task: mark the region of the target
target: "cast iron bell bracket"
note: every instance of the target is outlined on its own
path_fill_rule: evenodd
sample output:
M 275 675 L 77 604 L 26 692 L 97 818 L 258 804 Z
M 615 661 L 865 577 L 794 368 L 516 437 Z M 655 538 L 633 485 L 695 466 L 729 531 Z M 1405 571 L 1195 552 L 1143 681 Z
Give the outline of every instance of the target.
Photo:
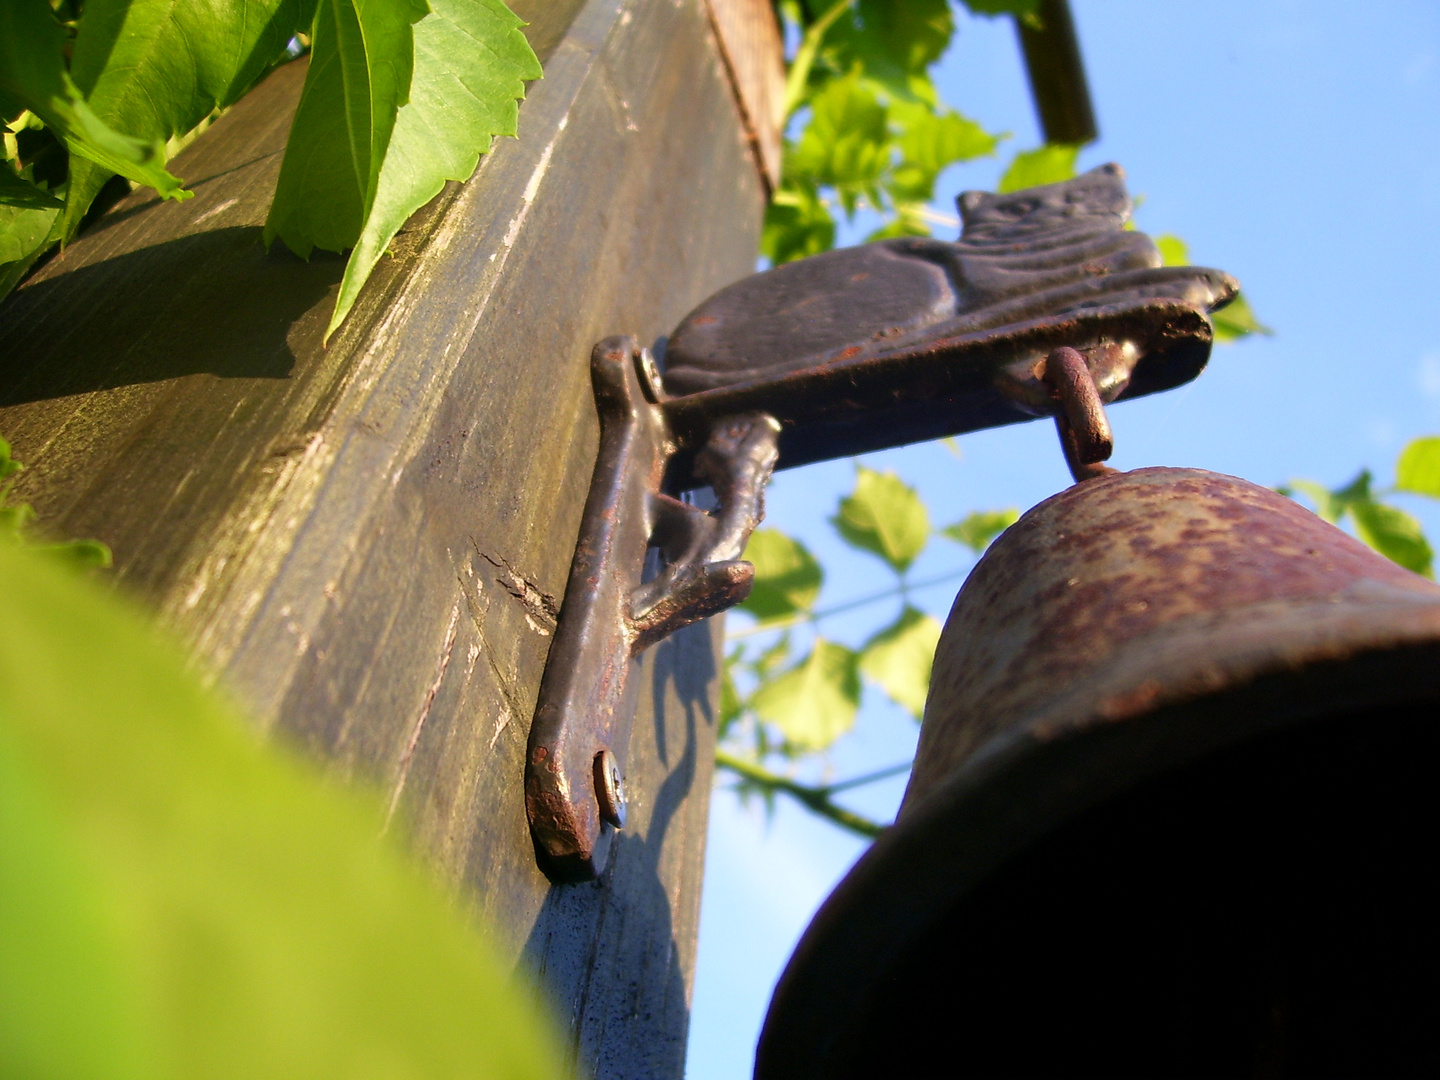
M 1063 183 L 1000 196 L 967 191 L 958 201 L 965 229 L 956 243 L 906 237 L 830 252 L 740 280 L 698 306 L 652 354 L 631 337 L 607 337 L 592 352 L 591 369 L 600 427 L 600 448 L 563 603 L 529 735 L 525 784 L 527 813 L 543 867 L 556 880 L 590 879 L 602 870 L 613 831 L 624 827 L 624 770 L 634 706 L 631 669 L 644 649 L 680 628 L 740 603 L 749 593 L 755 571 L 739 557 L 763 513 L 763 490 L 773 470 L 1050 415 L 1055 417 L 1067 461 L 1076 481 L 1104 473 L 1111 442 L 1102 404 L 1167 389 L 1195 377 L 1208 359 L 1213 333 L 1207 313 L 1234 298 L 1238 286 L 1222 271 L 1163 266 L 1153 242 L 1125 226 L 1131 207 L 1119 166 L 1108 165 Z M 680 498 L 687 491 L 709 486 L 719 504 L 708 512 Z

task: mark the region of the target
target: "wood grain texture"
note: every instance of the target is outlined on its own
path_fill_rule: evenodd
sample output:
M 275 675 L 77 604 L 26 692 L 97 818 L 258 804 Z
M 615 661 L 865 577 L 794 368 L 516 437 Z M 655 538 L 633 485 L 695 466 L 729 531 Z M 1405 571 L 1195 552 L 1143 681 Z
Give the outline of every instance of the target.
M 693 627 L 648 655 L 628 770 L 630 824 L 601 882 L 553 889 L 536 869 L 520 789 L 526 735 L 598 443 L 587 365 L 592 342 L 614 332 L 654 340 L 713 290 L 752 270 L 764 195 L 703 0 L 589 0 L 583 5 L 536 5 L 530 34 L 554 39 L 520 114 L 520 139 L 499 140 L 470 183 L 450 186 L 400 234 L 327 351 L 319 345 L 344 264 L 331 255 L 304 262 L 258 239 L 304 72 L 303 62 L 278 70 L 174 162 L 196 197 L 179 205 L 134 194 L 0 306 L 0 427 L 29 466 L 19 490 L 56 534 L 99 537 L 114 548 L 119 585 L 153 607 L 190 646 L 200 669 L 244 699 L 263 728 L 331 762 L 335 773 L 383 787 L 392 819 L 492 924 L 503 951 L 538 973 L 564 1020 L 578 1072 L 626 1078 L 682 1076 L 715 724 L 717 627 Z
M 770 0 L 707 0 L 707 6 L 740 107 L 749 140 L 770 192 L 778 188 L 781 168 L 781 138 L 785 124 L 784 107 L 786 80 L 783 45 L 779 25 Z

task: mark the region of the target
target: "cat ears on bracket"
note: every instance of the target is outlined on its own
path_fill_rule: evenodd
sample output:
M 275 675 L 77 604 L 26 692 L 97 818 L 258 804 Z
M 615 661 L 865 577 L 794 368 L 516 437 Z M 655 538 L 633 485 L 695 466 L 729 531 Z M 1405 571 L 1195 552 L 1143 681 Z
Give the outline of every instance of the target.
M 1087 216 L 1117 216 L 1123 221 L 1130 216 L 1131 202 L 1125 187 L 1125 172 L 1117 163 L 1108 163 L 1059 183 L 1000 194 L 974 190 L 962 192 L 956 201 L 963 225 L 963 231 L 982 226 L 1013 222 L 1032 213 L 1039 207 L 1058 211 L 1080 205 Z

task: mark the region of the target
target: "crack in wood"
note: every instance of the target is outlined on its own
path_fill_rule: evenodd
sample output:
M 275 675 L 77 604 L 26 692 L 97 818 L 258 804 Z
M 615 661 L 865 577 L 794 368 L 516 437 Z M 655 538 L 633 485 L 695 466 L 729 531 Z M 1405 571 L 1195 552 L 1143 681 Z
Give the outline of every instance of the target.
M 520 603 L 531 629 L 548 637 L 556 628 L 560 606 L 554 596 L 544 591 L 517 571 L 503 556 L 493 556 L 476 546 L 477 553 L 494 567 L 503 572 L 503 576 L 496 576 L 495 581 L 511 596 Z

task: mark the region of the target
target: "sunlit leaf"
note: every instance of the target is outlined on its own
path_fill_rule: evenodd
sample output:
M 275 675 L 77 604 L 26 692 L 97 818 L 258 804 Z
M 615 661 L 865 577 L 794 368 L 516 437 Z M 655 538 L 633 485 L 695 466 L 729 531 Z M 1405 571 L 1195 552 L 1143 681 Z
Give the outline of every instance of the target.
M 878 555 L 898 572 L 903 573 L 926 546 L 930 532 L 928 512 L 921 498 L 893 472 L 881 473 L 859 465 L 854 492 L 841 501 L 838 514 L 831 520 L 842 537 L 851 545 Z
M 1080 146 L 1068 144 L 1048 144 L 1035 149 L 1017 154 L 999 181 L 997 192 L 1004 193 L 1055 183 L 1069 179 L 1075 175 L 1076 161 Z
M 866 243 L 887 239 L 914 236 L 931 236 L 930 226 L 924 214 L 924 204 L 900 202 L 894 205 L 893 214 L 887 222 L 867 235 L 864 239 Z
M 897 201 L 927 202 L 932 198 L 937 177 L 948 165 L 994 154 L 999 138 L 986 132 L 980 125 L 952 110 L 937 113 L 924 106 L 896 105 L 891 107 L 891 118 L 901 125 L 901 132 L 895 141 L 902 157 L 887 182 Z
M 813 186 L 794 183 L 786 180 L 767 208 L 761 242 L 761 253 L 775 265 L 818 254 L 833 247 L 836 227 L 834 219 Z
M 38 780 L 0 713 L 0 1073 L 17 1077 L 74 1077 L 86 1080 L 117 1080 L 155 1075 L 151 1033 L 141 1027 L 146 1018 L 126 980 L 126 959 L 104 909 L 104 897 L 87 877 L 84 853 L 75 842 L 54 796 Z
M 1371 491 L 1372 476 L 1368 470 L 1363 470 L 1354 480 L 1340 488 L 1329 490 L 1311 481 L 1293 480 L 1281 490 L 1288 495 L 1298 490 L 1314 501 L 1318 515 L 1329 521 L 1339 522 L 1347 516 L 1354 522 L 1356 534 L 1368 545 L 1400 565 L 1427 576 L 1432 574 L 1433 553 L 1417 520 L 1402 510 L 1376 500 Z
M 1371 502 L 1373 498 L 1371 491 L 1372 476 L 1368 469 L 1363 469 L 1350 483 L 1329 492 L 1329 507 L 1337 519 L 1358 504 Z
M 779 728 L 789 742 L 799 749 L 809 751 L 824 749 L 853 726 L 861 690 L 858 669 L 858 656 L 852 649 L 817 637 L 810 654 L 797 665 L 760 687 L 751 699 L 751 705 L 758 716 Z
M 264 232 L 267 245 L 278 235 L 293 252 L 307 259 L 314 248 L 341 252 L 357 243 L 375 197 L 379 175 L 394 129 L 397 113 L 409 93 L 415 55 L 413 25 L 429 11 L 424 0 L 321 0 L 316 15 L 310 63 Z
M 1440 437 L 1431 436 L 1412 440 L 1403 450 L 1396 464 L 1396 487 L 1403 491 L 1440 498 Z
M 722 669 L 719 702 L 719 724 L 717 734 L 717 740 L 723 740 L 728 730 L 744 712 L 744 702 L 735 686 L 733 669 L 741 654 L 737 651 L 726 656 Z
M 1000 510 L 972 512 L 960 521 L 942 529 L 942 535 L 959 542 L 978 554 L 982 553 L 995 538 L 1019 518 L 1018 508 L 1008 508 Z
M 756 566 L 754 584 L 742 608 L 761 620 L 769 620 L 788 616 L 810 609 L 819 593 L 823 575 L 820 565 L 803 545 L 778 530 L 761 528 L 752 534 L 742 557 Z
M 309 23 L 316 0 L 84 0 L 70 73 L 98 121 L 155 147 L 195 127 L 216 108 L 234 103 L 266 69 L 279 60 L 294 33 Z M 153 181 L 135 177 L 109 162 L 100 159 L 72 163 L 63 229 L 70 236 L 112 170 L 156 187 Z M 155 165 L 164 165 L 164 150 L 160 150 Z M 179 196 L 178 190 L 160 193 Z
M 1426 576 L 1432 575 L 1433 552 L 1417 520 L 1406 512 L 1390 505 L 1372 501 L 1354 502 L 1349 509 L 1355 523 L 1357 535 L 1371 547 L 1400 565 Z
M 832 80 L 811 98 L 812 118 L 784 162 L 784 169 L 796 178 L 835 188 L 847 213 L 853 213 L 861 197 L 873 197 L 878 182 L 890 163 L 891 150 L 886 107 L 857 73 Z
M 1152 237 L 1160 253 L 1165 266 L 1190 266 L 1188 247 L 1182 239 L 1172 234 L 1162 234 Z
M 878 684 L 891 699 L 906 709 L 918 720 L 923 714 L 934 655 L 942 628 L 935 618 L 907 606 L 895 623 L 873 636 L 861 650 L 859 666 L 861 673 Z
M 344 319 L 377 261 L 406 220 L 439 192 L 447 180 L 468 180 L 496 135 L 516 135 L 519 99 L 524 96 L 524 81 L 541 77 L 539 62 L 519 27 L 525 25 L 499 0 L 430 0 L 431 12 L 414 25 L 415 64 L 407 103 L 400 108 L 379 175 L 370 209 L 346 269 L 327 335 Z
M 11 445 L 0 435 L 0 482 L 7 479 L 16 473 L 24 469 L 24 465 L 13 458 Z
M 203 690 L 180 654 L 112 594 L 21 548 L 0 544 L 0 606 L 7 628 L 0 656 L 0 1067 L 4 1075 L 115 1080 L 124 1077 L 334 1078 L 368 1076 L 514 1078 L 564 1076 L 550 1033 L 490 947 L 423 872 L 378 837 L 379 800 L 330 783 L 279 747 L 265 747 L 228 707 Z
M 934 92 L 924 77 L 927 68 L 938 60 L 951 39 L 954 21 L 946 0 L 859 0 L 851 7 L 848 18 L 840 18 L 825 37 L 825 57 L 836 70 L 843 72 L 858 71 L 865 79 L 875 82 L 893 97 L 904 100 L 918 97 L 934 101 Z
M 1223 343 L 1230 343 L 1253 334 L 1273 336 L 1274 331 L 1256 318 L 1243 292 L 1238 294 L 1224 307 L 1210 314 L 1215 332 L 1215 341 Z
M 1344 511 L 1344 506 L 1336 506 L 1330 491 L 1322 485 L 1305 479 L 1293 479 L 1279 489 L 1282 494 L 1293 497 L 1297 491 L 1310 499 L 1314 505 L 1316 514 L 1325 520 L 1333 523 L 1337 521 Z
M 59 213 L 56 208 L 26 208 L 21 206 L 0 204 L 0 264 L 17 263 L 27 259 L 45 246 L 52 227 Z M 7 171 L 0 165 L 0 173 Z
M 0 95 L 32 111 L 63 139 L 72 157 L 62 226 L 73 217 L 75 224 L 108 176 L 115 172 L 156 189 L 163 197 L 188 198 L 177 179 L 164 170 L 163 140 L 141 129 L 129 115 L 119 125 L 102 100 L 88 101 L 86 91 L 94 88 L 92 66 L 86 60 L 106 47 L 103 28 L 87 35 L 92 6 L 98 10 L 92 21 L 103 26 L 106 13 L 120 0 L 102 0 L 86 7 L 80 35 L 75 42 L 75 78 L 65 64 L 66 35 L 46 0 L 10 0 L 0 5 Z M 137 3 L 136 8 L 172 7 L 152 0 Z

